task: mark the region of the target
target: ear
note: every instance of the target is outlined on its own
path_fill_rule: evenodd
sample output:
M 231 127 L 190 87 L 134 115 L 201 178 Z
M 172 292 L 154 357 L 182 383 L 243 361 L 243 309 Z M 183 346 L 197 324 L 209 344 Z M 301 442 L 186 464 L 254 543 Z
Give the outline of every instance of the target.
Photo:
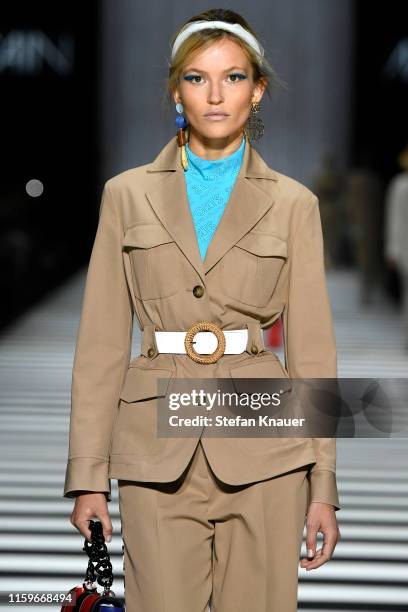
M 179 91 L 177 87 L 174 87 L 172 91 L 172 94 L 175 105 L 176 104 L 179 102 L 181 102 L 181 97 Z
M 267 81 L 266 77 L 261 77 L 254 87 L 253 96 L 253 101 L 260 102 L 266 89 L 268 81 Z

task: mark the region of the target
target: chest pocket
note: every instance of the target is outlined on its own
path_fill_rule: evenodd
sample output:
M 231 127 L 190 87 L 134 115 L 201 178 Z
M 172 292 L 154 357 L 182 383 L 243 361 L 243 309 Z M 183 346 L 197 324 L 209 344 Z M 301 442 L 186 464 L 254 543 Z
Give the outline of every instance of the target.
M 287 259 L 287 242 L 276 235 L 257 231 L 251 231 L 244 236 L 224 257 L 222 261 L 223 289 L 227 295 L 237 301 L 251 306 L 262 307 L 266 306 L 272 296 L 283 267 Z
M 178 292 L 181 283 L 180 272 L 180 258 L 178 246 L 168 232 L 162 225 L 154 223 L 145 223 L 132 226 L 128 228 L 122 242 L 122 247 L 129 252 L 135 290 L 135 294 L 139 299 L 146 300 L 170 297 Z

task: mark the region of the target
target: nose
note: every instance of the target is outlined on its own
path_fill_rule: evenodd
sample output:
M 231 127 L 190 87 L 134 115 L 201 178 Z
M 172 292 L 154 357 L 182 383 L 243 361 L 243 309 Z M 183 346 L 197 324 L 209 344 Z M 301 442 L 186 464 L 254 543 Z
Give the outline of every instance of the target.
M 216 84 L 212 84 L 209 88 L 208 98 L 208 102 L 212 104 L 219 104 L 223 102 L 224 96 L 223 98 L 221 86 Z

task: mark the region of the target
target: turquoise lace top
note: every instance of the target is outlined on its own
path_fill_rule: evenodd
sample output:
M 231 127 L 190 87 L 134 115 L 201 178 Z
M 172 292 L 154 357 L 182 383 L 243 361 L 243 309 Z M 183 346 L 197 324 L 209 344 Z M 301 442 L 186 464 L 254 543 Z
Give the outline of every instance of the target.
M 193 153 L 187 143 L 185 148 L 188 160 L 188 167 L 185 174 L 187 194 L 193 219 L 201 256 L 203 261 L 209 244 L 223 213 L 241 166 L 245 147 L 245 137 L 244 135 L 239 149 L 227 156 L 216 160 L 207 160 Z

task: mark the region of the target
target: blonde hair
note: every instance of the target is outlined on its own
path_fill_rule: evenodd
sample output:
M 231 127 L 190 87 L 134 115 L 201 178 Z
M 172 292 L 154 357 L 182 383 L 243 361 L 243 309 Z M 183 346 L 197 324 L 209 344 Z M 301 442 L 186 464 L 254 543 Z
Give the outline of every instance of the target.
M 266 81 L 266 93 L 271 98 L 270 87 L 281 86 L 286 89 L 286 82 L 279 77 L 265 56 L 260 64 L 256 53 L 253 48 L 242 39 L 230 32 L 220 29 L 208 29 L 192 33 L 183 43 L 178 50 L 173 62 L 168 62 L 169 70 L 163 97 L 163 103 L 169 102 L 173 108 L 174 102 L 172 95 L 173 89 L 177 86 L 180 80 L 183 67 L 192 54 L 194 54 L 200 49 L 208 48 L 216 41 L 228 38 L 233 40 L 239 44 L 246 54 L 252 66 L 254 83 Z M 218 20 L 230 23 L 238 23 L 258 39 L 262 43 L 261 39 L 242 16 L 232 10 L 224 9 L 209 9 L 187 20 L 178 30 L 171 39 L 171 47 L 178 34 L 187 23 L 196 21 L 205 20 L 209 21 Z

